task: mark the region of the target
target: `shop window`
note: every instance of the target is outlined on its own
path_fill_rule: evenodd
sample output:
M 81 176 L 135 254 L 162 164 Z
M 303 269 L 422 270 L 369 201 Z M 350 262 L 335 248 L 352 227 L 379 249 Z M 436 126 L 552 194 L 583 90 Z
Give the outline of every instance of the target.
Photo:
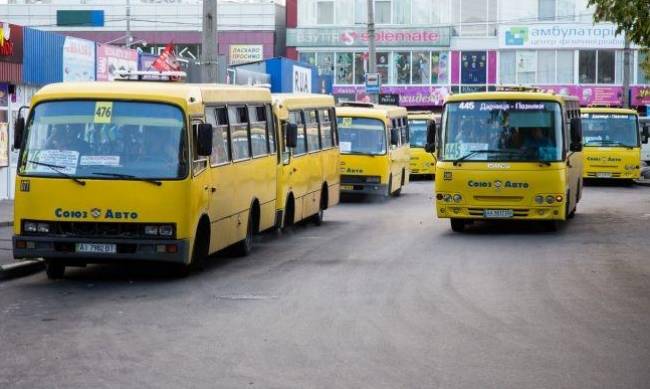
M 307 63 L 311 65 L 316 66 L 316 53 L 312 52 L 300 52 L 299 55 L 299 61 L 302 62 Z
M 486 84 L 487 52 L 483 51 L 465 51 L 461 53 L 461 84 Z
M 407 25 L 411 24 L 411 0 L 400 0 L 398 1 L 393 1 L 394 24 L 403 25 Z M 426 10 L 428 8 L 425 8 L 420 11 Z
M 335 25 L 342 25 L 349 26 L 354 24 L 354 14 L 350 10 L 350 0 L 335 0 Z
M 322 25 L 329 25 L 334 24 L 334 2 L 330 0 L 318 0 L 317 3 L 317 24 Z
M 426 1 L 424 0 L 420 0 L 426 4 L 425 8 L 413 7 L 413 11 L 414 15 L 419 13 L 427 7 L 431 7 L 431 23 L 439 25 L 449 25 L 451 20 L 450 17 L 450 0 L 433 0 L 433 4 L 431 4 L 431 0 Z
M 597 69 L 597 82 L 600 84 L 613 84 L 615 81 L 615 50 L 599 50 L 597 53 L 598 62 Z
M 538 7 L 538 19 L 541 21 L 551 21 L 555 19 L 556 11 L 556 0 L 539 0 Z
M 550 84 L 555 83 L 556 67 L 556 51 L 539 51 L 537 57 L 538 64 L 537 67 L 537 84 Z
M 354 54 L 354 84 L 364 84 L 365 80 L 365 74 L 367 70 L 367 62 L 368 54 L 366 53 L 358 52 Z
M 367 22 L 367 0 L 354 0 L 354 20 L 355 24 L 366 24 Z
M 413 55 L 413 84 L 428 84 L 430 79 L 430 72 L 431 68 L 430 63 L 430 57 L 429 52 L 414 52 Z
M 595 83 L 596 79 L 596 50 L 579 50 L 579 82 L 582 84 L 591 84 Z
M 503 51 L 499 53 L 499 82 L 502 84 L 516 84 L 516 51 Z
M 317 57 L 317 65 L 320 75 L 332 75 L 334 68 L 334 63 L 333 59 L 334 57 L 334 53 L 328 52 L 324 52 L 322 53 L 318 53 L 316 59 Z
M 493 33 L 488 31 L 488 22 L 496 22 L 497 0 L 458 0 L 459 5 L 452 8 L 454 22 L 460 22 L 460 35 L 465 36 L 483 36 Z
M 414 25 L 428 25 L 432 24 L 432 7 L 432 0 L 412 0 L 412 21 Z M 449 1 L 445 0 L 443 1 Z
M 576 17 L 576 0 L 557 0 L 557 21 L 574 21 Z
M 556 52 L 557 56 L 557 83 L 562 84 L 574 84 L 574 50 L 560 50 Z
M 338 53 L 337 56 L 336 79 L 337 84 L 353 84 L 353 53 Z
M 391 24 L 391 0 L 375 0 L 375 23 L 380 24 Z
M 385 52 L 381 52 L 376 54 L 376 61 L 377 71 L 380 75 L 382 84 L 387 84 L 392 82 L 389 79 L 389 70 L 390 64 L 389 57 L 390 59 L 389 53 Z
M 396 84 L 410 84 L 411 80 L 411 52 L 394 52 L 394 78 Z
M 517 51 L 516 56 L 517 82 L 519 84 L 526 84 L 528 85 L 536 83 L 537 59 L 537 51 Z
M 431 84 L 447 84 L 449 81 L 449 71 L 450 67 L 449 56 L 448 52 L 431 52 Z

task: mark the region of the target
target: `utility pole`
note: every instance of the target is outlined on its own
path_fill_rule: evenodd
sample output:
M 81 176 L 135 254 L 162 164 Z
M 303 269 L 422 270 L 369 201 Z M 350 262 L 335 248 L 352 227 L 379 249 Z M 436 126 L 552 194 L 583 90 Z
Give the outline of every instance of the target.
M 368 73 L 373 74 L 377 74 L 376 59 L 376 53 L 375 30 L 374 5 L 374 0 L 367 0 L 367 21 L 368 43 Z M 378 95 L 374 93 L 370 95 L 372 102 L 378 102 Z M 385 82 L 385 80 L 381 80 L 381 82 Z
M 217 0 L 203 0 L 203 7 L 202 32 L 201 63 L 201 82 L 206 83 L 216 83 L 217 81 L 218 38 L 217 31 Z
M 630 42 L 629 35 L 625 31 L 625 41 L 623 65 L 624 65 L 623 74 L 623 108 L 630 108 Z
M 125 46 L 126 48 L 130 48 L 133 40 L 131 30 L 131 13 L 130 0 L 126 0 L 126 42 Z

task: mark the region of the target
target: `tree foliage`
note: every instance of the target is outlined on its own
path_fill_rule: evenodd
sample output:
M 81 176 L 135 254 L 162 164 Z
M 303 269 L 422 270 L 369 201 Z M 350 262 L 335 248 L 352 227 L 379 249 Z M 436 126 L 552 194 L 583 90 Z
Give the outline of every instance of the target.
M 650 56 L 648 50 L 650 46 L 650 0 L 589 0 L 589 5 L 596 7 L 594 15 L 595 22 L 600 22 L 607 21 L 617 24 L 617 33 L 626 33 L 631 42 L 635 43 L 645 48 L 646 59 L 642 66 L 647 76 L 650 75 Z

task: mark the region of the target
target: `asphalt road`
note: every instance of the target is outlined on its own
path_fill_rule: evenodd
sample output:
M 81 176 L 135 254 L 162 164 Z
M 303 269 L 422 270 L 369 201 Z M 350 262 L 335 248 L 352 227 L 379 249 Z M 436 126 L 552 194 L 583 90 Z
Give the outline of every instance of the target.
M 556 234 L 528 225 L 482 225 L 464 234 L 452 234 L 447 221 L 433 218 L 430 181 L 411 184 L 402 197 L 381 203 L 347 203 L 327 212 L 324 226 L 298 226 L 291 234 L 261 236 L 253 254 L 245 259 L 215 258 L 205 271 L 177 281 L 150 267 L 98 266 L 68 271 L 65 280 L 48 281 L 43 273 L 0 284 L 0 387 L 41 388 L 110 387 L 335 388 L 650 388 L 650 187 L 587 187 L 576 218 Z

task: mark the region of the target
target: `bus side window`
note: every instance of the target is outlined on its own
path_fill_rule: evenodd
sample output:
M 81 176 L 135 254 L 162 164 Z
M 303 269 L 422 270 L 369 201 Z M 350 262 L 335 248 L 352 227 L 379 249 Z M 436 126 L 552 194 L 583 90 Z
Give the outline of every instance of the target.
M 228 130 L 227 111 L 225 107 L 220 107 L 216 108 L 208 108 L 206 111 L 206 118 L 208 123 L 212 124 L 213 128 L 213 149 L 210 161 L 212 166 L 224 164 L 230 160 L 228 142 Z
M 291 111 L 289 114 L 289 122 L 296 124 L 298 128 L 297 147 L 293 151 L 293 155 L 301 155 L 306 153 L 306 144 L 305 125 L 302 111 Z
M 317 115 L 317 110 L 311 109 L 305 111 L 307 136 L 308 152 L 320 150 L 320 139 L 318 122 Z
M 269 104 L 265 105 L 266 117 L 268 135 L 269 145 L 269 152 L 275 155 L 277 146 L 276 145 L 276 132 L 275 119 L 273 115 L 271 106 Z
M 200 120 L 192 120 L 192 159 L 193 173 L 195 177 L 197 175 L 208 167 L 208 159 L 205 157 L 197 155 L 198 145 L 198 125 L 203 122 Z
M 250 158 L 249 135 L 249 126 L 247 110 L 245 106 L 230 106 L 228 109 L 229 119 L 231 131 L 231 141 L 232 159 L 235 161 L 248 159 Z
M 268 149 L 266 115 L 264 106 L 249 106 L 249 114 L 251 126 L 250 132 L 251 136 L 252 155 L 255 157 L 266 155 L 269 153 Z
M 324 109 L 319 110 L 319 115 L 321 134 L 321 144 L 323 149 L 332 147 L 334 143 L 333 139 L 332 124 L 330 118 L 329 111 Z

